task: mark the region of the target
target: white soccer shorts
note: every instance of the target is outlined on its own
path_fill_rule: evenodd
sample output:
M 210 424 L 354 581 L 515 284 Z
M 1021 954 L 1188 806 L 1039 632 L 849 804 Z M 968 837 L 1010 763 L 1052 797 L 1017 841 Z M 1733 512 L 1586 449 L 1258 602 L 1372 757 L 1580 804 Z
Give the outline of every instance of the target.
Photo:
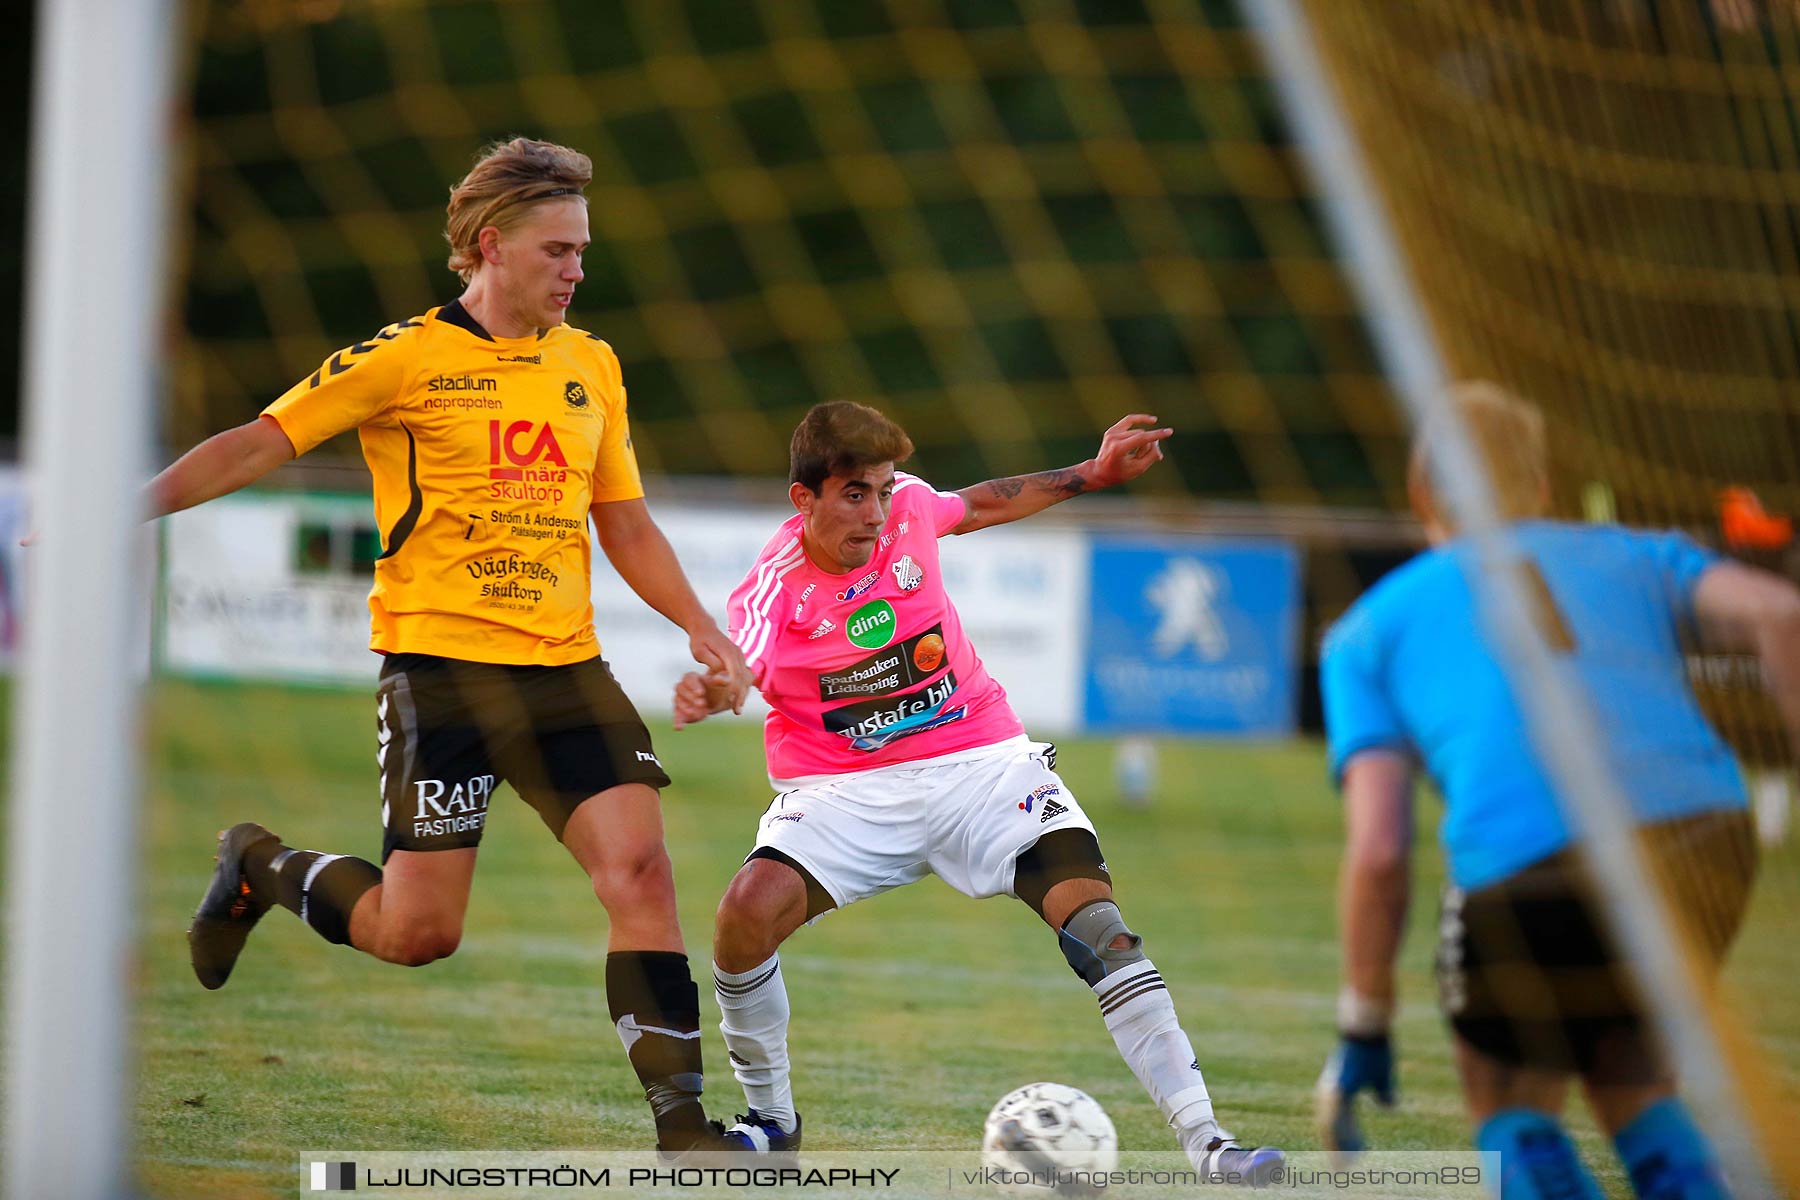
M 972 899 L 1013 893 L 1015 857 L 1047 832 L 1063 829 L 1095 830 L 1078 802 L 1048 763 L 1050 745 L 1019 738 L 920 764 L 904 764 L 802 784 L 777 796 L 760 820 L 756 849 L 772 848 L 800 863 L 825 888 L 839 908 L 934 874 Z

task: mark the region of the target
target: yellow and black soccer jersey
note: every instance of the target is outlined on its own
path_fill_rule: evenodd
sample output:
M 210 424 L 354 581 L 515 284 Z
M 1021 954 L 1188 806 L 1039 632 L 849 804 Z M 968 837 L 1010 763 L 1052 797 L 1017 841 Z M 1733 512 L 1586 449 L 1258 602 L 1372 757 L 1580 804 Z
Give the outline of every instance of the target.
M 374 504 L 383 544 L 371 592 L 372 648 L 495 663 L 560 665 L 597 655 L 590 590 L 591 544 L 587 523 L 590 504 L 643 496 L 629 436 L 620 367 L 612 348 L 595 336 L 565 325 L 525 338 L 493 338 L 457 302 L 396 324 L 338 353 L 266 409 L 301 454 L 340 432 L 356 427 L 374 482 Z

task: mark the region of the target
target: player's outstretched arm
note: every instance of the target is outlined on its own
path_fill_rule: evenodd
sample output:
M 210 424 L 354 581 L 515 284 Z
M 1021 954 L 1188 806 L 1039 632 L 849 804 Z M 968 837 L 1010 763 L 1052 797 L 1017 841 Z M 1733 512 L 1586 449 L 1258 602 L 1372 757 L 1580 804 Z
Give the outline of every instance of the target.
M 1395 1002 L 1395 964 L 1404 930 L 1410 894 L 1410 858 L 1412 834 L 1412 767 L 1406 756 L 1386 749 L 1354 753 L 1343 769 L 1343 789 L 1347 828 L 1338 899 L 1344 977 L 1338 1003 L 1338 1042 L 1318 1082 L 1321 1135 L 1329 1150 L 1352 1153 L 1365 1147 L 1353 1104 L 1358 1093 L 1369 1089 L 1382 1104 L 1393 1105 L 1395 1094 L 1390 1025 Z
M 621 577 L 647 604 L 688 633 L 693 658 L 708 668 L 704 681 L 724 688 L 734 712 L 739 712 L 753 680 L 739 648 L 732 643 L 698 599 L 665 536 L 652 519 L 642 498 L 596 503 L 590 510 L 602 549 Z
M 968 514 L 951 532 L 959 534 L 1022 519 L 1076 495 L 1109 487 L 1137 478 L 1163 457 L 1159 443 L 1173 433 L 1171 428 L 1139 428 L 1144 425 L 1154 426 L 1156 417 L 1144 414 L 1129 414 L 1106 431 L 1097 457 L 1068 468 L 986 481 L 960 491 Z
M 1800 588 L 1778 574 L 1731 562 L 1721 562 L 1706 569 L 1696 582 L 1693 600 L 1695 614 L 1707 636 L 1730 648 L 1749 650 L 1760 658 L 1769 689 L 1787 726 L 1791 748 L 1800 756 Z
M 1394 968 L 1403 934 L 1410 895 L 1410 859 L 1412 836 L 1412 764 L 1398 751 L 1370 749 L 1352 755 L 1343 769 L 1343 794 L 1346 817 L 1346 844 L 1338 896 L 1345 987 L 1359 996 L 1367 1009 L 1392 1010 L 1395 997 Z
M 146 516 L 151 519 L 182 510 L 243 488 L 296 456 L 294 447 L 275 419 L 263 416 L 215 435 L 194 447 L 151 480 L 145 491 Z

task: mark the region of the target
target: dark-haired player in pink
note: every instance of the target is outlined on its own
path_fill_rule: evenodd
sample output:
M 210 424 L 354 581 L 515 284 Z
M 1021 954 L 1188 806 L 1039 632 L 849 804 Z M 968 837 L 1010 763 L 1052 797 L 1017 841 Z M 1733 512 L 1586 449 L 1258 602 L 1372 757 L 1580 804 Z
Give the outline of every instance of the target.
M 895 469 L 914 449 L 905 432 L 878 411 L 847 401 L 815 406 L 791 439 L 791 499 L 798 512 L 780 527 L 729 601 L 729 628 L 770 708 L 765 729 L 768 772 L 778 794 L 761 821 L 756 845 L 720 903 L 715 928 L 715 983 L 727 1048 L 751 1110 L 725 1133 L 747 1149 L 779 1153 L 799 1148 L 802 1127 L 793 1103 L 786 1041 L 790 1009 L 776 950 L 802 923 L 932 873 L 968 896 L 1017 895 L 1054 928 L 1069 965 L 1094 990 L 1108 1031 L 1199 1169 L 1266 1181 L 1282 1160 L 1279 1150 L 1241 1148 L 1217 1122 L 1200 1067 L 1161 978 L 1120 915 L 1093 826 L 1054 769 L 1054 747 L 1029 741 L 1002 688 L 984 669 L 942 584 L 937 539 L 1021 519 L 1075 495 L 1135 479 L 1163 456 L 1159 443 L 1172 432 L 1142 414 L 1127 416 L 1107 431 L 1096 458 L 1073 468 L 985 482 L 952 494 Z M 697 673 L 682 678 L 675 695 L 677 729 L 731 706 L 727 694 Z

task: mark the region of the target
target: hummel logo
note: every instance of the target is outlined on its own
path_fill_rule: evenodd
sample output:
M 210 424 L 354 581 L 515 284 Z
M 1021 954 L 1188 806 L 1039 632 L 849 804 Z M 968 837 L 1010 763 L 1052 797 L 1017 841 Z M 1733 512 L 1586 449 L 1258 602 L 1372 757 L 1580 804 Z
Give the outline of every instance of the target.
M 1044 803 L 1040 820 L 1040 824 L 1046 823 L 1056 817 L 1066 814 L 1068 811 L 1067 807 L 1053 798 L 1048 798 Z

